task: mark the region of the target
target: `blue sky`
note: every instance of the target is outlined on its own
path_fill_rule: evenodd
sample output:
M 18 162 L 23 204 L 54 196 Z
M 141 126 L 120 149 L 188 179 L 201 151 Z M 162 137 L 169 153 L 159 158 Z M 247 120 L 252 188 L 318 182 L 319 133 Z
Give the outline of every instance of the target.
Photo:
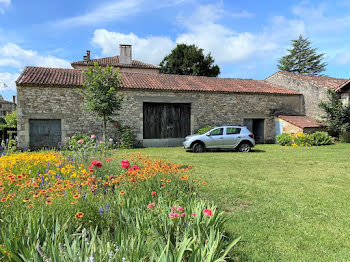
M 327 68 L 326 74 L 333 77 L 350 78 L 350 0 L 301 1 L 293 0 L 274 1 L 254 0 L 241 1 L 237 0 L 124 0 L 76 1 L 58 0 L 0 0 L 0 94 L 9 99 L 16 94 L 15 80 L 26 65 L 70 68 L 70 62 L 81 60 L 87 49 L 91 50 L 93 58 L 118 55 L 120 43 L 133 45 L 133 58 L 142 61 L 157 64 L 179 43 L 195 44 L 203 49 L 206 53 L 210 52 L 221 69 L 221 77 L 230 77 L 263 79 L 275 72 L 278 59 L 285 55 L 291 39 L 295 39 L 301 34 L 310 39 L 314 47 L 326 54 Z

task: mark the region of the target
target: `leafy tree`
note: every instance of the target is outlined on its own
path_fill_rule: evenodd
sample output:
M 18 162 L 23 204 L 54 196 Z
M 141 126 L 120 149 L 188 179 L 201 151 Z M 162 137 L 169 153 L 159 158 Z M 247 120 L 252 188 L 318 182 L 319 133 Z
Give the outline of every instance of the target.
M 324 56 L 325 54 L 322 53 L 317 55 L 316 48 L 311 48 L 311 42 L 307 38 L 303 38 L 301 34 L 297 40 L 292 40 L 292 48 L 288 50 L 289 54 L 280 58 L 278 66 L 279 70 L 284 71 L 302 74 L 313 75 L 317 75 L 324 71 L 327 64 L 323 62 Z
M 107 121 L 112 119 L 111 117 L 117 114 L 117 111 L 121 109 L 121 103 L 123 99 L 122 95 L 118 94 L 117 89 L 120 85 L 120 75 L 117 69 L 115 73 L 112 67 L 108 66 L 103 70 L 96 62 L 93 67 L 89 67 L 89 69 L 83 72 L 85 79 L 83 85 L 84 88 L 80 90 L 84 96 L 87 100 L 86 106 L 87 110 L 94 113 L 103 120 L 103 139 L 106 143 L 106 129 Z
M 17 110 L 16 110 L 11 113 L 6 115 L 4 118 L 6 122 L 7 127 L 10 128 L 16 128 L 17 126 Z
M 208 76 L 215 77 L 220 74 L 220 70 L 218 65 L 214 65 L 214 60 L 210 53 L 205 56 L 202 49 L 194 45 L 178 44 L 171 52 L 171 53 L 164 58 L 160 64 L 162 73 L 167 74 L 189 75 L 200 76 Z
M 324 101 L 319 104 L 320 108 L 324 110 L 326 115 L 324 118 L 328 123 L 328 127 L 329 131 L 333 133 L 337 136 L 343 132 L 350 132 L 350 106 L 343 105 L 342 101 L 338 94 L 331 90 L 328 90 L 329 101 Z

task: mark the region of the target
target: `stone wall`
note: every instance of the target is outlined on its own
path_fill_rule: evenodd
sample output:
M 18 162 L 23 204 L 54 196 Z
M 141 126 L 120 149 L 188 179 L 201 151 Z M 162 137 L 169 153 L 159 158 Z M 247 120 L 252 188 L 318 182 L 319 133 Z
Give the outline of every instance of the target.
M 323 110 L 318 106 L 321 101 L 328 101 L 327 92 L 327 87 L 319 87 L 312 84 L 312 83 L 299 80 L 282 74 L 276 73 L 266 79 L 266 81 L 272 84 L 280 86 L 280 87 L 295 91 L 299 93 L 303 94 L 304 98 L 305 108 L 306 115 L 318 119 L 324 114 Z
M 182 103 L 191 103 L 191 129 L 192 133 L 200 127 L 207 124 L 215 125 L 230 124 L 243 125 L 244 118 L 254 118 L 265 119 L 265 141 L 274 141 L 274 116 L 278 114 L 291 115 L 304 113 L 300 95 L 243 94 L 234 93 L 200 92 L 179 92 L 159 91 L 125 90 L 119 91 L 125 95 L 121 110 L 119 117 L 114 118 L 124 124 L 132 127 L 138 140 L 145 143 L 148 141 L 143 141 L 143 102 Z M 62 138 L 65 143 L 70 135 L 71 136 L 77 133 L 102 134 L 102 122 L 96 119 L 94 115 L 82 109 L 84 99 L 77 88 L 59 87 L 18 87 L 17 88 L 18 102 L 18 132 L 20 149 L 29 146 L 29 119 L 62 119 Z M 115 138 L 116 130 L 113 124 L 108 124 L 108 135 Z

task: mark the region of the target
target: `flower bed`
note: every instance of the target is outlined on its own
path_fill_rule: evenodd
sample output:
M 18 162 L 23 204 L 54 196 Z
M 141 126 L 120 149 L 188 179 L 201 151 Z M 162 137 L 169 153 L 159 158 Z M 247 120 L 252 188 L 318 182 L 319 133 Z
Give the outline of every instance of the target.
M 135 154 L 126 158 L 120 157 L 116 154 L 98 159 L 91 158 L 87 161 L 60 153 L 52 152 L 41 152 L 37 153 L 20 153 L 0 157 L 0 260 L 5 259 L 15 261 L 30 259 L 37 261 L 46 260 L 61 261 L 195 261 L 225 259 L 236 241 L 230 242 L 224 233 L 223 224 L 225 220 L 222 213 L 213 204 L 198 198 L 197 189 L 206 183 L 192 177 L 193 168 L 157 159 L 153 160 L 144 155 Z

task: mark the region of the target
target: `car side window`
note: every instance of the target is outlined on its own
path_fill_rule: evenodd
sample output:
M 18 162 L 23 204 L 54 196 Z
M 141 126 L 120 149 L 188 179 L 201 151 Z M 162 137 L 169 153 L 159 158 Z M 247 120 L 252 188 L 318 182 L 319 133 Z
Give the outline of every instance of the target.
M 227 128 L 226 130 L 226 134 L 228 135 L 239 134 L 241 132 L 241 128 Z
M 212 131 L 210 133 L 211 136 L 223 135 L 223 128 L 218 128 L 216 129 L 215 129 Z

